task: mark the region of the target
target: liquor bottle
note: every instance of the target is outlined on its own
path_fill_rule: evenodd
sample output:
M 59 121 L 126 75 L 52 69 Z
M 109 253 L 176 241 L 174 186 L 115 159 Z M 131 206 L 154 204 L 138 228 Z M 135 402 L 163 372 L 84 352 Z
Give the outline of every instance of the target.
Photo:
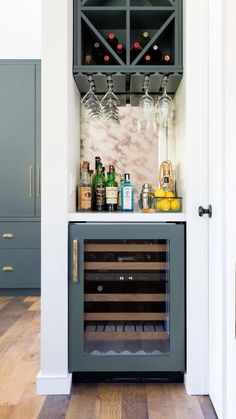
M 117 46 L 118 42 L 118 40 L 113 32 L 110 32 L 107 37 L 107 39 L 106 39 L 109 45 L 115 50 Z
M 163 59 L 163 63 L 169 65 L 167 64 L 171 64 L 170 63 L 171 58 L 169 54 L 164 54 Z
M 130 59 L 131 63 L 134 61 L 141 51 L 140 45 L 138 41 L 135 41 L 133 44 L 133 46 L 130 52 Z
M 93 184 L 94 204 L 94 210 L 97 211 L 105 211 L 105 181 L 104 177 L 102 173 L 102 164 L 100 161 L 97 166 L 96 174 L 95 175 L 93 179 Z
M 78 210 L 83 211 L 87 211 L 91 210 L 92 198 L 92 191 L 90 178 L 89 173 L 89 164 L 86 160 L 82 163 L 81 170 L 81 179 L 78 186 Z
M 146 30 L 145 33 L 144 31 L 140 37 L 139 42 L 140 46 L 142 49 L 147 45 L 151 38 L 150 37 L 149 33 Z
M 125 173 L 127 174 L 123 175 L 125 176 L 124 180 L 122 184 L 121 191 L 121 207 L 122 211 L 133 211 L 134 207 L 134 189 L 132 184 L 130 180 L 130 174 Z
M 95 171 L 97 171 L 98 165 L 101 161 L 101 157 L 100 156 L 96 156 L 95 159 Z
M 161 64 L 162 60 L 162 55 L 161 51 L 158 46 L 158 45 L 154 44 L 156 45 L 153 45 L 152 50 L 152 54 L 151 52 L 152 58 L 152 60 L 154 65 Z
M 121 210 L 121 188 L 124 181 L 125 176 L 124 175 L 123 173 L 121 176 L 120 174 L 120 183 L 118 191 L 118 209 Z
M 125 63 L 126 60 L 126 51 L 123 44 L 122 43 L 118 43 L 116 47 L 116 52 L 121 58 Z
M 102 64 L 103 60 L 103 51 L 99 42 L 95 42 L 92 49 L 92 57 L 96 64 Z
M 173 172 L 172 163 L 168 160 L 166 160 L 161 163 L 159 173 L 159 178 L 160 188 L 167 192 L 171 192 L 174 193 L 175 191 L 175 182 Z
M 107 178 L 106 185 L 106 210 L 111 212 L 112 211 L 117 211 L 118 199 L 118 184 L 116 180 L 115 179 L 115 169 L 113 165 L 109 165 L 109 171 L 107 174 L 108 180 Z

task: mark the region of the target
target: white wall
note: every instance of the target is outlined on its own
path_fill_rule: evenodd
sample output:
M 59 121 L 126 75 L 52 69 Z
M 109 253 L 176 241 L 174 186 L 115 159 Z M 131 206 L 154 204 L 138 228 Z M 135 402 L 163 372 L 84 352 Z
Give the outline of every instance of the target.
M 42 23 L 43 27 L 42 40 L 43 51 L 42 60 L 42 200 L 41 240 L 42 245 L 41 254 L 41 289 L 42 299 L 41 322 L 41 370 L 37 379 L 37 391 L 41 394 L 66 394 L 70 392 L 71 376 L 68 372 L 68 263 L 67 259 L 68 251 L 68 206 L 72 204 L 74 193 L 69 198 L 68 175 L 68 163 L 70 162 L 70 169 L 72 177 L 76 177 L 76 146 L 72 156 L 71 145 L 76 145 L 79 133 L 78 129 L 79 117 L 77 113 L 79 98 L 72 75 L 72 1 L 56 0 L 42 0 Z
M 0 59 L 41 59 L 41 0 L 11 0 L 7 1 L 0 1 Z

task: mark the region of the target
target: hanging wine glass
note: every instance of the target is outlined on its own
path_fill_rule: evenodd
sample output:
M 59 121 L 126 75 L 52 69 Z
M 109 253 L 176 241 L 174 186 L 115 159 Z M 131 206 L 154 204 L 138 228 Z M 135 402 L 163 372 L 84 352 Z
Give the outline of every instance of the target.
M 95 95 L 94 90 L 94 84 L 92 80 L 89 80 L 90 85 L 89 90 L 83 98 L 82 97 L 81 103 L 84 107 L 88 113 L 90 119 L 96 119 L 102 117 L 102 111 L 101 104 L 97 96 Z
M 153 124 L 153 117 L 154 101 L 152 97 L 148 94 L 148 85 L 147 80 L 145 77 L 144 90 L 145 88 L 145 93 L 141 98 L 139 104 L 139 120 L 138 122 L 140 131 L 141 130 L 145 130 L 145 131 L 151 128 Z
M 162 126 L 167 127 L 168 121 L 170 117 L 172 112 L 173 102 L 171 97 L 166 93 L 167 87 L 165 83 L 163 86 L 163 93 L 159 98 L 156 105 L 156 115 L 157 123 Z
M 120 103 L 119 99 L 117 97 L 114 93 L 112 89 L 113 84 L 111 78 L 108 78 L 108 91 L 105 95 L 101 101 L 101 103 L 103 114 L 104 119 L 110 121 L 118 123 L 120 123 L 119 111 L 118 106 Z

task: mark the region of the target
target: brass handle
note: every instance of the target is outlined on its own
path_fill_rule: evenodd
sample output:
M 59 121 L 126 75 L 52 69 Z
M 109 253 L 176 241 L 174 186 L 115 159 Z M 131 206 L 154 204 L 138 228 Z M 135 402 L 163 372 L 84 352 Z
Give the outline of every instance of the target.
M 2 269 L 2 271 L 9 272 L 14 271 L 14 268 L 11 266 L 4 266 Z
M 72 281 L 75 283 L 79 282 L 78 273 L 78 242 L 77 240 L 73 240 L 73 247 L 72 254 L 73 264 L 72 277 Z
M 29 196 L 30 198 L 33 197 L 32 186 L 33 182 L 32 182 L 33 166 L 31 165 L 29 165 Z
M 37 197 L 40 197 L 41 195 L 41 166 L 39 165 L 37 165 L 37 172 L 36 179 L 37 177 L 36 191 Z
M 13 238 L 14 236 L 14 234 L 12 233 L 3 233 L 2 236 L 4 238 Z

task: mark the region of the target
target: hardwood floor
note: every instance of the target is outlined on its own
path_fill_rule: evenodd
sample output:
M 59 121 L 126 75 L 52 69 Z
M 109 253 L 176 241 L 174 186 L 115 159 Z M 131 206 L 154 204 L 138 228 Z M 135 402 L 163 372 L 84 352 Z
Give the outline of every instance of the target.
M 217 418 L 208 397 L 191 397 L 186 394 L 183 384 L 122 384 L 118 383 L 110 384 L 73 384 L 71 396 L 35 396 L 35 381 L 39 368 L 40 312 L 40 299 L 36 297 L 0 297 L 0 419 L 126 419 L 210 419 Z

